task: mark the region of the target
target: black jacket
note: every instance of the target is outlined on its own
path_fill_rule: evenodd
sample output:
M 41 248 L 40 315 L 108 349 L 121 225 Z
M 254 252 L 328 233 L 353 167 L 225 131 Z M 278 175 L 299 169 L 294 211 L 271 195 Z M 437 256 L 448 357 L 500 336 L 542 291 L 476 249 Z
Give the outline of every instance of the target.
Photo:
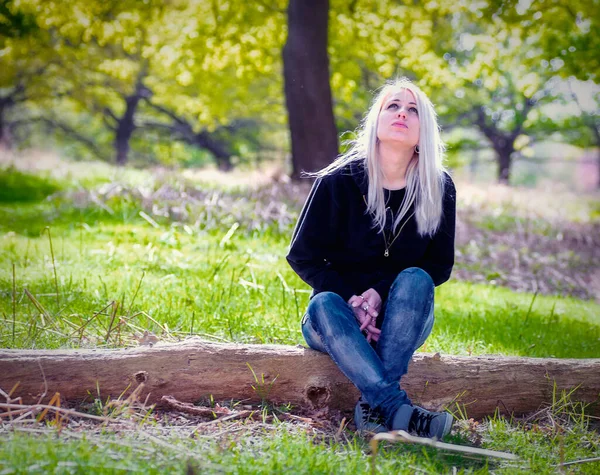
M 429 273 L 436 286 L 448 280 L 454 263 L 454 253 L 456 193 L 452 179 L 446 174 L 442 221 L 439 229 L 433 237 L 422 237 L 418 234 L 415 216 L 410 218 L 390 248 L 388 257 L 384 256 L 385 247 L 384 238 L 378 229 L 373 228 L 372 217 L 366 212 L 367 178 L 362 163 L 354 163 L 334 173 L 316 180 L 309 195 L 296 225 L 287 259 L 290 265 L 301 278 L 314 289 L 313 295 L 327 290 L 339 294 L 346 302 L 353 295 L 358 295 L 370 288 L 374 288 L 384 301 L 394 280 L 401 271 L 410 267 L 419 267 Z M 404 196 L 405 189 L 393 191 L 384 190 L 387 203 L 392 212 L 397 212 Z M 388 213 L 386 235 L 390 243 L 392 219 Z

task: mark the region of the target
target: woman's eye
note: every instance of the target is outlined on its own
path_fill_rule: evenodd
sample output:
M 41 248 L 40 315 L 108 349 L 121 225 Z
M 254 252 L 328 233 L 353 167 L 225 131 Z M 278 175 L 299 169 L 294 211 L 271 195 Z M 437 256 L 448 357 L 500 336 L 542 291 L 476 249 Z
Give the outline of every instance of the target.
M 386 108 L 389 109 L 396 109 L 398 108 L 398 104 L 394 103 L 392 103 Z
M 414 113 L 417 114 L 418 114 L 418 110 L 414 107 L 411 107 L 409 110 L 409 111 Z

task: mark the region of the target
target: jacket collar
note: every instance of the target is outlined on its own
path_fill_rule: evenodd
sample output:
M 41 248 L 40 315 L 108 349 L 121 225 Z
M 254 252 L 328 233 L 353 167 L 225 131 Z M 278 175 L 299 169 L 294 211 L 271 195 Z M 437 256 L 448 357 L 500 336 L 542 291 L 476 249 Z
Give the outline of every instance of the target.
M 349 163 L 349 173 L 358 187 L 362 195 L 366 196 L 368 192 L 368 174 L 366 169 L 364 160 L 357 160 Z

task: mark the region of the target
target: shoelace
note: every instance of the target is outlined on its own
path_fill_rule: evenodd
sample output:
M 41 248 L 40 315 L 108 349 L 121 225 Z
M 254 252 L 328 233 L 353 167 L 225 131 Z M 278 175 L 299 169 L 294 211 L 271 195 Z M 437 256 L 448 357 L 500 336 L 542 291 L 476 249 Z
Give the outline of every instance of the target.
M 377 423 L 381 424 L 382 422 L 380 416 L 377 411 L 373 410 L 370 405 L 366 402 L 361 402 L 359 405 L 361 412 L 363 420 Z
M 433 414 L 427 414 L 423 413 L 417 409 L 414 409 L 410 419 L 409 424 L 408 430 L 416 432 L 419 436 L 424 435 L 429 436 L 430 432 L 430 428 L 431 422 L 435 415 Z

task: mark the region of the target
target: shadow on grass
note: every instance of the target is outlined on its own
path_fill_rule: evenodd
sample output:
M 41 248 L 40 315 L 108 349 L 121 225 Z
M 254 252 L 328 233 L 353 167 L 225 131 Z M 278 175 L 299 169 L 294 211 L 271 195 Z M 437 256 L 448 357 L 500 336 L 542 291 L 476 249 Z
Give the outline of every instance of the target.
M 41 200 L 63 188 L 62 184 L 48 176 L 31 174 L 25 173 L 13 167 L 9 167 L 0 169 L 0 203 L 11 203 L 34 202 Z

